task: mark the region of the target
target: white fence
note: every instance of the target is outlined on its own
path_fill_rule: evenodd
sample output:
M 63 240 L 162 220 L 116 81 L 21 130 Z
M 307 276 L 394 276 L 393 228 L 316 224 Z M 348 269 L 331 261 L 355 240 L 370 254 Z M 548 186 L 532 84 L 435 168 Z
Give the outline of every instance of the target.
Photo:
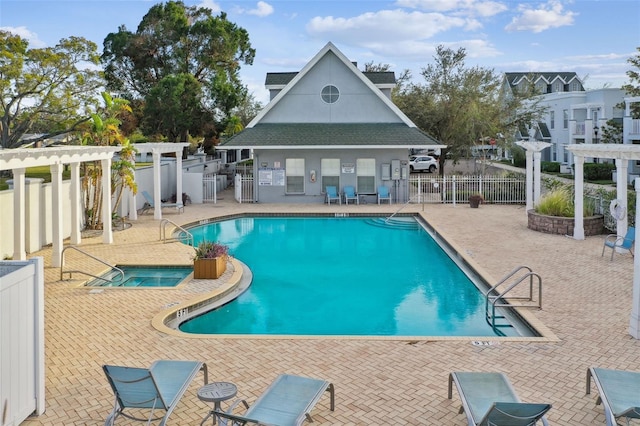
M 0 261 L 0 370 L 1 374 L 0 387 L 0 425 L 18 425 L 34 412 L 39 416 L 45 409 L 44 332 L 44 261 L 42 257 L 35 257 L 27 261 Z
M 236 174 L 234 180 L 234 193 L 236 201 L 240 203 L 250 203 L 255 201 L 254 194 L 254 180 L 253 175 L 246 175 Z
M 409 180 L 409 201 L 416 203 L 468 203 L 468 197 L 472 194 L 482 194 L 486 203 L 499 204 L 526 204 L 526 182 L 524 176 L 520 178 L 496 176 L 491 175 L 483 176 L 458 176 L 420 175 L 412 174 Z

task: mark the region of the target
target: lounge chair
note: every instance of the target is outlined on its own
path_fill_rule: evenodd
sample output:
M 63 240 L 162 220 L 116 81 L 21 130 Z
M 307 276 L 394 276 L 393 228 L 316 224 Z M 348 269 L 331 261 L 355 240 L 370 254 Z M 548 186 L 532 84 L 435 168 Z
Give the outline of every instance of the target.
M 540 404 L 522 403 L 515 392 L 508 379 L 503 373 L 487 372 L 452 372 L 449 377 L 448 398 L 452 399 L 452 386 L 455 382 L 462 404 L 460 413 L 465 412 L 469 426 L 534 426 L 539 420 L 546 426 L 548 423 L 544 415 L 551 408 L 551 404 Z
M 381 201 L 387 200 L 391 205 L 391 196 L 388 187 L 384 186 L 385 185 L 381 185 L 378 187 L 377 194 L 377 198 L 378 204 L 381 204 Z
M 599 368 L 592 368 L 587 369 L 586 394 L 590 394 L 590 390 L 591 377 L 596 384 L 599 391 L 599 396 L 595 404 L 603 404 L 606 423 L 609 426 L 617 426 L 616 419 L 623 417 L 627 419 L 640 419 L 640 372 Z
M 612 261 L 617 248 L 620 248 L 628 250 L 634 255 L 635 229 L 634 227 L 629 227 L 624 237 L 616 234 L 610 234 L 606 236 L 604 243 L 602 253 L 603 257 L 606 248 L 608 247 L 612 249 L 611 258 Z
M 154 420 L 161 420 L 160 426 L 165 425 L 169 416 L 199 371 L 204 371 L 204 384 L 208 383 L 208 374 L 206 364 L 196 361 L 166 360 L 158 360 L 153 363 L 149 369 L 122 366 L 104 365 L 103 369 L 115 396 L 114 408 L 106 419 L 105 426 L 112 426 L 120 415 L 133 420 L 150 422 Z M 139 418 L 123 411 L 126 409 L 147 409 L 151 411 L 148 418 Z M 165 410 L 165 416 L 154 418 L 155 409 Z
M 337 190 L 336 186 L 326 186 L 326 198 L 327 204 L 331 204 L 331 201 L 337 201 L 340 205 L 341 203 L 341 199 L 338 193 L 337 194 Z
M 152 210 L 155 204 L 153 198 L 147 191 L 143 190 L 141 193 L 145 199 L 145 202 L 140 213 L 144 213 L 148 210 Z M 167 207 L 175 207 L 181 214 L 184 210 L 184 203 L 164 203 L 164 202 L 160 204 L 162 208 Z
M 353 200 L 358 204 L 359 204 L 359 200 L 355 190 L 355 186 L 345 186 L 343 190 L 345 204 L 349 205 L 349 200 Z
M 219 411 L 215 413 L 222 425 L 232 426 L 250 424 L 266 424 L 284 426 L 301 425 L 305 420 L 312 421 L 310 413 L 325 391 L 330 392 L 330 408 L 333 412 L 335 408 L 335 397 L 333 384 L 328 381 L 285 374 L 278 376 L 275 380 L 256 401 L 253 405 L 249 406 L 244 400 L 238 400 L 225 412 Z M 232 413 L 234 409 L 241 401 L 248 410 L 243 415 L 236 415 Z

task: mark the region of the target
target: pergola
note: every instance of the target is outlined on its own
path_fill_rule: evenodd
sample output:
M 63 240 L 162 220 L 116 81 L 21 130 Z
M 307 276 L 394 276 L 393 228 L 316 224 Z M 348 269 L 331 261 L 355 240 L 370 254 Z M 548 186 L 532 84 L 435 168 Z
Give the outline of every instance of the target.
M 71 195 L 72 199 L 70 220 L 71 224 L 71 244 L 79 244 L 81 240 L 81 225 L 82 221 L 81 198 L 80 164 L 84 162 L 101 161 L 103 170 L 110 170 L 113 157 L 115 153 L 120 151 L 121 147 L 91 146 L 66 146 L 62 147 L 36 148 L 20 148 L 0 151 L 0 170 L 12 170 L 14 179 L 14 247 L 13 260 L 26 260 L 26 222 L 25 218 L 26 200 L 25 172 L 27 167 L 50 166 L 52 189 L 52 266 L 60 267 L 63 247 L 63 234 L 62 175 L 64 165 L 69 164 L 71 173 Z M 103 243 L 108 244 L 113 242 L 111 214 L 111 173 L 103 173 L 101 182 L 103 195 L 102 204 L 104 225 L 103 230 Z
M 133 144 L 134 148 L 141 154 L 152 153 L 153 161 L 153 174 L 154 184 L 153 182 L 154 219 L 162 219 L 161 194 L 161 155 L 167 153 L 174 153 L 176 158 L 176 203 L 181 204 L 182 200 L 182 153 L 184 148 L 189 146 L 189 143 L 161 143 L 155 142 L 153 143 L 139 143 Z M 129 217 L 132 221 L 137 219 L 137 212 L 135 207 L 130 209 Z M 131 206 L 135 206 L 134 194 L 131 194 Z
M 584 239 L 583 204 L 584 178 L 584 163 L 585 157 L 604 158 L 615 159 L 617 175 L 616 196 L 618 202 L 627 212 L 627 194 L 628 164 L 629 160 L 640 160 L 640 146 L 629 144 L 579 144 L 566 147 L 574 154 L 575 174 L 575 215 L 574 238 L 580 240 Z M 632 310 L 630 321 L 629 333 L 636 339 L 640 339 L 640 256 L 634 256 L 634 264 Z M 640 223 L 640 178 L 636 178 L 634 187 L 636 192 L 636 214 L 635 219 L 636 225 Z M 628 225 L 627 214 L 617 218 L 616 234 L 621 235 L 626 234 Z M 640 237 L 640 228 L 636 226 L 635 237 L 636 242 Z

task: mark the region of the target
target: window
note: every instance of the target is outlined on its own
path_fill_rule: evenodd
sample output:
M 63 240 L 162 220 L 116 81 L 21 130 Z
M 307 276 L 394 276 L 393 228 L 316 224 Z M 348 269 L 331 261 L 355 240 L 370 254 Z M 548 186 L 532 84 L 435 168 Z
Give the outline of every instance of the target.
M 555 128 L 555 111 L 550 111 L 550 128 L 553 129 Z
M 562 92 L 563 90 L 564 84 L 561 82 L 555 82 L 553 85 L 553 92 Z
M 573 91 L 580 91 L 580 83 L 576 81 L 573 81 L 570 85 L 570 90 Z
M 563 128 L 566 129 L 568 128 L 569 117 L 569 113 L 568 110 L 563 110 Z
M 340 185 L 340 159 L 321 159 L 321 166 L 322 192 L 325 192 L 325 188 L 328 186 L 335 186 L 339 191 Z
M 375 163 L 375 159 L 357 159 L 356 165 L 357 179 L 357 193 L 364 194 L 376 194 L 375 182 L 376 174 Z
M 322 100 L 326 103 L 327 103 L 331 104 L 336 102 L 339 98 L 339 92 L 338 88 L 332 85 L 328 85 L 322 88 L 321 94 Z
M 286 193 L 304 193 L 305 159 L 289 158 L 285 160 L 286 186 Z

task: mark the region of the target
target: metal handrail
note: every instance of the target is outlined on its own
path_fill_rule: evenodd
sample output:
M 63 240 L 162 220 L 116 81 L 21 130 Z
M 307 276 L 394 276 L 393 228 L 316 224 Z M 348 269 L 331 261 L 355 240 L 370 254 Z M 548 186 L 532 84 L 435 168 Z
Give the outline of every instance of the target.
M 188 244 L 192 246 L 194 245 L 194 236 L 189 231 L 172 221 L 168 219 L 163 219 L 160 223 L 160 238 L 165 244 L 167 240 L 166 235 L 166 225 L 170 223 L 179 230 L 185 234 L 185 238 Z M 172 240 L 178 240 L 176 237 L 176 239 L 172 238 Z
M 413 197 L 411 197 L 398 209 L 391 215 L 385 219 L 385 223 L 386 223 L 399 213 L 402 210 L 412 202 L 413 198 L 417 197 L 417 195 Z
M 491 321 L 491 324 L 494 329 L 496 328 L 495 319 L 496 321 L 496 307 L 522 307 L 531 308 L 535 307 L 541 310 L 542 306 L 542 278 L 530 268 L 526 266 L 521 266 L 514 269 L 495 285 L 485 292 L 485 310 L 487 322 Z M 526 281 L 528 277 L 529 284 L 529 297 L 519 296 L 510 297 L 511 300 L 522 299 L 533 301 L 533 290 L 534 278 L 537 278 L 538 288 L 538 298 L 537 305 L 525 304 L 514 304 L 505 302 L 505 295 L 521 283 Z M 497 287 L 504 283 L 510 278 L 522 270 L 529 271 L 512 283 L 505 289 L 497 294 Z M 491 314 L 489 314 L 489 305 L 491 302 Z M 503 303 L 499 303 L 502 299 Z
M 86 252 L 75 246 L 67 246 L 62 250 L 61 257 L 60 276 L 60 280 L 63 280 L 63 276 L 64 272 L 69 273 L 69 278 L 72 279 L 72 273 L 80 273 L 98 279 L 105 281 L 110 283 L 118 281 L 122 281 L 124 278 L 124 271 L 114 265 L 112 265 Z M 120 278 L 119 280 L 110 280 L 103 277 L 94 275 L 85 271 L 77 270 L 64 271 L 64 256 L 67 249 L 72 249 L 85 255 L 109 267 L 114 270 L 118 271 Z

